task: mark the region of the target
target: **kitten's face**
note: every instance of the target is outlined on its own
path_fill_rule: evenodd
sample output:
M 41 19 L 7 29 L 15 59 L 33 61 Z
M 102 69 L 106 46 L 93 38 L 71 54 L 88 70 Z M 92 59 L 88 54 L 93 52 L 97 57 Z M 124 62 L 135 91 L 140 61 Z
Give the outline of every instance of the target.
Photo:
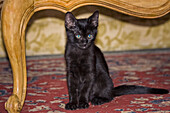
M 91 45 L 94 41 L 96 37 L 97 31 L 98 22 L 98 18 L 99 14 L 97 10 L 93 15 L 86 19 L 76 19 L 70 12 L 66 13 L 65 20 L 65 26 L 66 28 L 68 41 L 75 45 L 76 46 L 81 49 L 86 49 L 91 46 Z

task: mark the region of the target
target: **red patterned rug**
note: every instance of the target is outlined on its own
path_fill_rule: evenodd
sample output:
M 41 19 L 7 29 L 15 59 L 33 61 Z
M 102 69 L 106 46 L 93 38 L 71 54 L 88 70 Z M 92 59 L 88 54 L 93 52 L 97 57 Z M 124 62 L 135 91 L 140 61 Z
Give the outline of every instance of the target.
M 148 94 L 128 95 L 117 97 L 109 103 L 97 106 L 90 105 L 89 109 L 85 109 L 70 111 L 64 109 L 65 105 L 68 101 L 68 95 L 66 83 L 65 63 L 63 55 L 54 55 L 52 56 L 41 56 L 27 57 L 27 65 L 28 81 L 27 94 L 24 106 L 21 113 L 26 113 L 30 112 L 35 113 L 141 113 L 170 113 L 170 94 L 162 95 Z M 104 53 L 109 67 L 110 75 L 114 82 L 115 86 L 127 84 L 140 85 L 158 88 L 165 88 L 170 90 L 170 49 L 165 50 L 140 51 L 124 52 Z M 1 58 L 0 61 L 0 113 L 7 113 L 4 108 L 4 104 L 7 99 L 12 93 L 12 75 L 11 68 L 7 59 Z

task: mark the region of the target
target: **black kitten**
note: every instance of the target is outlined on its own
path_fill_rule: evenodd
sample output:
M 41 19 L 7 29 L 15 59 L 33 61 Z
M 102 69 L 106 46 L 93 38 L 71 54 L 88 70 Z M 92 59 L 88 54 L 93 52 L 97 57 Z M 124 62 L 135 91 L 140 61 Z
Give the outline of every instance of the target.
M 67 75 L 67 82 L 69 94 L 69 103 L 66 104 L 65 109 L 72 110 L 84 108 L 88 108 L 89 106 L 89 102 L 90 102 L 94 105 L 100 105 L 110 101 L 116 96 L 118 96 L 128 94 L 164 94 L 168 93 L 168 91 L 163 89 L 158 89 L 140 86 L 131 85 L 127 85 L 119 86 L 114 88 L 112 80 L 110 76 L 109 75 L 108 67 L 104 57 L 101 51 L 94 43 L 97 33 L 98 21 L 99 13 L 97 10 L 93 15 L 86 19 L 76 19 L 70 12 L 66 13 L 65 20 L 65 24 L 67 36 L 67 40 L 65 54 L 66 65 Z

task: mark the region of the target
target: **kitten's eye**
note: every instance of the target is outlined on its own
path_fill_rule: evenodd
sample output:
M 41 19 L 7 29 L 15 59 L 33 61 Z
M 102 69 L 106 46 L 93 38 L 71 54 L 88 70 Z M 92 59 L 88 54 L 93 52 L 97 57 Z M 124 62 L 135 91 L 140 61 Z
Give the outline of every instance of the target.
M 76 38 L 79 39 L 80 39 L 81 36 L 80 35 L 76 35 Z
M 88 36 L 89 39 L 93 38 L 93 37 L 90 33 Z

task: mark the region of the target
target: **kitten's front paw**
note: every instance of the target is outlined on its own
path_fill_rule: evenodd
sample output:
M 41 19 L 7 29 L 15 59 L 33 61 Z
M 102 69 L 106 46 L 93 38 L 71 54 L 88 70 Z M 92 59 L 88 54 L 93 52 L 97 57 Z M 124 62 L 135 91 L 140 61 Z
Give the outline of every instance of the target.
M 78 108 L 80 109 L 84 109 L 89 107 L 89 104 L 85 102 L 80 102 Z
M 67 103 L 65 107 L 66 110 L 76 110 L 78 108 L 76 103 Z

